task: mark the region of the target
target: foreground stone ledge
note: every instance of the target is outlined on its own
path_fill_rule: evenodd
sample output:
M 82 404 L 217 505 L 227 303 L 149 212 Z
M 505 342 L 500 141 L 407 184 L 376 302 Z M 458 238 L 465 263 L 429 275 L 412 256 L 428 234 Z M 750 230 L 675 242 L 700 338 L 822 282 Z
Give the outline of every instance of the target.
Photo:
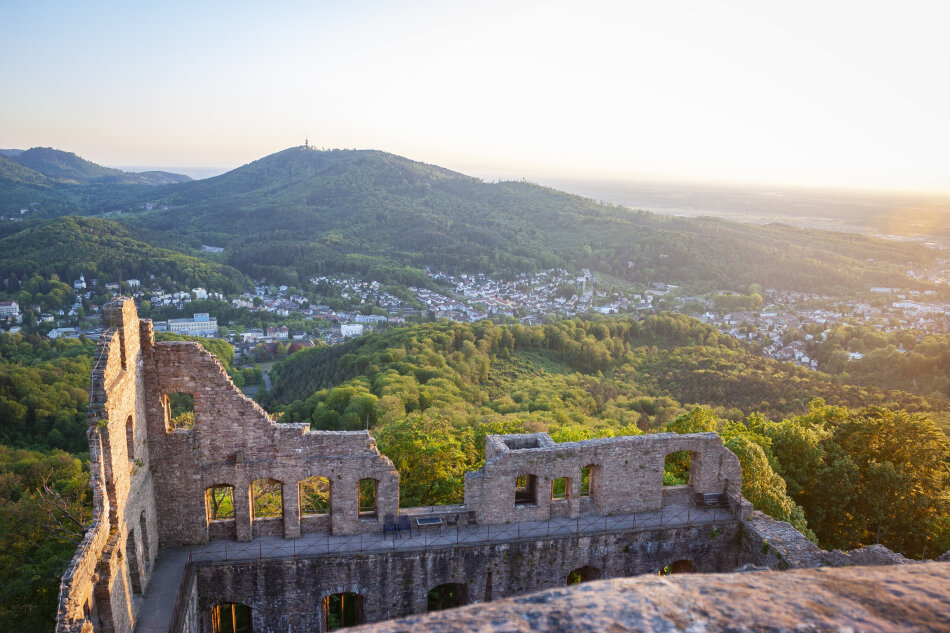
M 516 598 L 365 626 L 354 629 L 367 633 L 531 633 L 696 632 L 843 632 L 950 632 L 950 562 L 931 562 L 919 564 L 871 567 L 826 568 L 720 574 L 698 574 L 662 577 L 646 576 L 592 582 Z

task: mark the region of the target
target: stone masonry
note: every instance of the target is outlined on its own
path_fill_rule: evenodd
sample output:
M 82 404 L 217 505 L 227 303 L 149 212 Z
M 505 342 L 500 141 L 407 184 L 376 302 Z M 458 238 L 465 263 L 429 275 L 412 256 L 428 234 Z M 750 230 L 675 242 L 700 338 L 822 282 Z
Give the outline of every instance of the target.
M 88 430 L 94 503 L 94 520 L 62 580 L 56 631 L 129 633 L 134 629 L 161 548 L 206 544 L 213 539 L 244 541 L 259 538 L 293 539 L 310 534 L 353 535 L 382 533 L 386 517 L 402 514 L 437 517 L 480 526 L 648 512 L 670 506 L 689 507 L 704 492 L 728 501 L 731 519 L 721 529 L 641 531 L 635 538 L 613 535 L 560 537 L 517 545 L 522 564 L 504 563 L 514 545 L 472 545 L 446 549 L 437 553 L 339 557 L 300 562 L 258 561 L 253 574 L 245 564 L 215 564 L 184 581 L 192 588 L 187 630 L 211 631 L 210 609 L 219 603 L 246 600 L 253 611 L 256 631 L 274 630 L 293 613 L 295 626 L 323 626 L 317 603 L 329 591 L 379 595 L 365 600 L 366 617 L 376 619 L 419 612 L 426 588 L 441 577 L 468 584 L 477 596 L 508 595 L 565 583 L 564 577 L 582 557 L 588 574 L 624 575 L 654 571 L 683 554 L 701 571 L 725 571 L 738 561 L 739 522 L 751 515 L 751 505 L 741 497 L 741 471 L 738 460 L 715 434 L 663 434 L 555 444 L 547 434 L 488 436 L 485 467 L 466 476 L 464 506 L 399 510 L 399 477 L 390 460 L 381 454 L 367 432 L 310 432 L 308 424 L 280 424 L 237 390 L 218 361 L 195 342 L 155 342 L 150 320 L 139 320 L 131 299 L 118 299 L 105 307 L 107 329 L 99 343 L 91 381 Z M 329 481 L 329 509 L 323 515 L 301 516 L 300 481 L 319 476 Z M 281 516 L 256 518 L 252 486 L 258 480 L 267 480 L 279 491 Z M 680 450 L 691 453 L 689 485 L 663 487 L 664 457 Z M 172 394 L 190 394 L 194 403 L 194 428 L 172 428 L 170 405 Z M 212 516 L 209 490 L 229 490 L 230 507 L 225 517 Z M 361 513 L 358 490 L 369 479 L 375 491 L 375 508 Z M 498 568 L 494 583 L 481 571 Z M 554 495 L 555 480 L 564 490 Z

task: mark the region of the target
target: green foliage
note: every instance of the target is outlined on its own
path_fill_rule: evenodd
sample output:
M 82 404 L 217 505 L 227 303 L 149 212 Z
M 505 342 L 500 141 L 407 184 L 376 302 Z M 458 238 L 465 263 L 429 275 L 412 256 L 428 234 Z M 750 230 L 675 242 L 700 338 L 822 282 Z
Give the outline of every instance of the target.
M 189 288 L 198 286 L 226 292 L 237 292 L 244 288 L 245 280 L 237 270 L 165 248 L 158 248 L 132 237 L 132 233 L 126 226 L 113 221 L 95 218 L 65 217 L 34 224 L 0 239 L 0 278 L 14 273 L 20 281 L 36 275 L 46 278 L 55 275 L 70 282 L 82 273 L 88 278 L 99 278 L 100 283 L 138 277 L 146 282 L 153 274 L 158 279 Z
M 933 554 L 950 549 L 950 441 L 929 419 L 917 414 L 871 407 L 855 411 L 826 406 L 818 400 L 808 414 L 766 426 L 766 432 L 772 438 L 779 470 L 788 480 L 793 497 L 804 509 L 821 544 L 827 547 L 848 548 L 880 542 L 908 556 L 920 557 L 925 550 Z
M 933 334 L 912 330 L 885 332 L 870 326 L 839 325 L 824 332 L 823 338 L 819 338 L 808 347 L 808 351 L 826 371 L 839 374 L 853 383 L 900 389 L 934 399 L 950 399 L 950 334 Z M 848 352 L 862 353 L 862 358 L 849 361 Z
M 0 536 L 4 545 L 0 550 L 0 630 L 37 632 L 53 630 L 60 580 L 90 520 L 91 500 L 88 464 L 61 451 L 43 453 L 0 447 Z
M 446 419 L 435 419 L 419 413 L 412 413 L 404 418 L 390 422 L 378 428 L 375 432 L 380 450 L 391 459 L 401 476 L 400 489 L 402 506 L 422 506 L 438 504 L 461 503 L 464 486 L 464 473 L 472 467 L 472 456 L 465 451 L 463 444 L 470 444 L 473 439 L 451 426 Z
M 32 335 L 28 337 L 0 333 L 0 444 L 42 450 L 63 449 L 75 452 L 85 451 L 88 447 L 85 435 L 89 380 L 95 346 L 90 341 L 60 339 L 48 341 Z

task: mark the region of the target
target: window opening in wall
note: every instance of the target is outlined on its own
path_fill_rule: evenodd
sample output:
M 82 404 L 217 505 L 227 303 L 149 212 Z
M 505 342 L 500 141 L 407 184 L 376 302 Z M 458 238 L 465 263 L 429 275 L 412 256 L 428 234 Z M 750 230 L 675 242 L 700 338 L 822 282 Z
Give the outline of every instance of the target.
M 689 484 L 690 478 L 691 455 L 690 451 L 677 451 L 666 456 L 664 465 L 663 486 L 670 486 L 685 485 Z
M 134 536 L 134 531 L 130 530 L 127 535 L 126 546 L 126 554 L 132 590 L 135 595 L 142 595 L 142 581 L 140 573 L 139 559 L 136 542 Z
M 210 522 L 214 521 L 233 520 L 235 516 L 233 498 L 233 486 L 227 485 L 217 485 L 208 488 L 206 491 L 206 504 L 208 520 Z
M 600 579 L 601 577 L 601 572 L 598 568 L 590 566 L 585 566 L 573 570 L 568 574 L 567 581 L 568 586 Z
M 192 429 L 195 425 L 194 398 L 192 394 L 181 392 L 174 392 L 166 395 L 165 400 L 167 427 L 173 429 Z
M 364 623 L 363 596 L 350 592 L 331 594 L 323 600 L 325 631 L 331 631 Z
M 552 500 L 564 500 L 568 498 L 569 484 L 569 478 L 556 478 L 552 482 L 551 496 Z
M 530 474 L 524 474 L 518 476 L 516 480 L 515 491 L 515 505 L 535 505 L 537 502 L 537 481 L 535 476 Z
M 299 482 L 300 514 L 305 516 L 326 514 L 330 512 L 330 483 L 328 478 L 313 476 L 305 479 Z
M 128 416 L 126 423 L 126 433 L 127 445 L 128 459 L 132 461 L 135 457 L 134 425 L 133 416 Z
M 592 466 L 588 466 L 581 469 L 580 497 L 588 497 L 591 495 L 592 487 Z
M 460 583 L 446 583 L 438 586 L 429 591 L 427 595 L 427 608 L 429 612 L 453 608 L 468 604 L 467 585 Z
M 279 517 L 283 517 L 282 498 L 282 486 L 281 482 L 273 479 L 257 479 L 251 485 L 253 516 L 254 519 Z
M 148 533 L 148 529 L 146 512 L 143 511 L 140 516 L 140 531 L 142 543 L 144 565 L 146 570 L 150 568 L 151 562 L 151 553 Z
M 362 518 L 375 518 L 377 515 L 377 480 L 373 479 L 361 479 L 359 482 L 359 516 Z
M 659 575 L 666 575 L 686 573 L 694 573 L 698 570 L 695 565 L 691 560 L 685 559 L 680 559 L 682 560 L 675 561 L 666 566 L 659 571 Z
M 214 633 L 251 633 L 251 608 L 246 605 L 238 603 L 222 603 L 212 608 L 212 629 Z

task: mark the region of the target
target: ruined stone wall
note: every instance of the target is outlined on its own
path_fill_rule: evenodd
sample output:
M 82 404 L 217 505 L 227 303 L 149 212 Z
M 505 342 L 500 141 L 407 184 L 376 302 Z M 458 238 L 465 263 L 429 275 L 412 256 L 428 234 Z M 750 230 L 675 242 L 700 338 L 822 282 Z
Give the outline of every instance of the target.
M 328 530 L 341 535 L 380 530 L 384 515 L 398 512 L 398 476 L 390 461 L 377 451 L 374 439 L 366 432 L 310 432 L 308 424 L 277 424 L 258 405 L 238 391 L 218 361 L 195 342 L 157 342 L 147 352 L 146 406 L 151 446 L 163 465 L 156 473 L 160 493 L 156 501 L 160 511 L 160 537 L 163 543 L 201 544 L 216 536 L 248 540 L 258 534 L 274 534 L 292 538 L 301 535 L 301 529 Z M 299 481 L 312 476 L 328 477 L 330 486 L 330 516 L 321 519 L 300 518 Z M 250 486 L 257 479 L 273 479 L 282 483 L 283 519 L 253 519 Z M 209 527 L 206 510 L 205 491 L 213 485 L 233 485 L 235 518 Z M 165 395 L 178 392 L 193 394 L 195 422 L 194 429 L 170 429 Z M 358 484 L 361 479 L 375 479 L 378 483 L 376 517 L 358 516 Z
M 140 338 L 144 324 L 140 323 L 132 301 L 111 302 L 104 310 L 107 329 L 99 343 L 93 369 L 88 410 L 91 482 L 94 496 L 92 524 L 63 578 L 57 622 L 58 631 L 128 631 L 133 626 L 141 596 L 147 588 L 158 547 L 157 517 L 154 501 L 154 488 L 143 405 L 144 367 Z
M 427 591 L 446 583 L 465 584 L 468 603 L 478 603 L 566 585 L 570 572 L 585 567 L 594 569 L 598 578 L 622 577 L 655 572 L 675 561 L 689 560 L 702 572 L 729 571 L 739 565 L 739 522 L 725 525 L 551 538 L 517 542 L 471 545 L 426 550 L 357 554 L 335 557 L 197 566 L 199 631 L 211 632 L 211 610 L 221 603 L 237 603 L 252 606 L 253 632 L 324 631 L 323 598 L 335 593 L 352 592 L 361 595 L 366 623 L 427 612 Z
M 689 503 L 691 494 L 725 492 L 728 484 L 741 485 L 741 467 L 737 457 L 723 446 L 721 438 L 715 433 L 681 435 L 669 433 L 627 437 L 605 438 L 557 444 L 545 432 L 527 435 L 489 436 L 486 441 L 486 464 L 480 471 L 465 474 L 465 508 L 476 511 L 479 523 L 492 524 L 520 521 L 544 520 L 554 516 L 575 517 L 582 513 L 603 515 L 632 513 L 659 509 L 665 503 Z M 691 457 L 689 486 L 663 487 L 664 461 L 667 455 L 679 451 L 690 451 Z M 516 503 L 515 491 L 516 481 L 522 474 L 535 477 L 536 499 L 534 503 Z M 552 500 L 552 482 L 558 478 L 567 478 L 567 494 L 565 499 Z M 582 471 L 590 467 L 590 488 L 588 496 L 582 494 Z M 739 510 L 744 514 L 752 510 L 747 504 Z
M 94 510 L 93 523 L 63 579 L 57 627 L 59 631 L 131 632 L 160 547 L 205 543 L 214 537 L 246 541 L 260 534 L 294 538 L 315 531 L 349 534 L 382 531 L 385 516 L 399 513 L 398 474 L 367 432 L 310 432 L 308 424 L 279 424 L 235 387 L 219 362 L 196 342 L 155 342 L 150 320 L 138 320 L 133 301 L 120 298 L 103 308 L 108 329 L 99 342 L 90 391 L 89 432 Z M 604 515 L 656 510 L 665 505 L 689 504 L 694 493 L 727 491 L 737 519 L 746 516 L 750 508 L 736 491 L 742 480 L 738 461 L 715 434 L 678 435 L 668 434 L 556 444 L 545 434 L 488 437 L 485 468 L 466 475 L 465 504 L 445 511 L 484 524 L 540 520 L 555 516 Z M 419 588 L 436 579 L 436 567 L 417 568 L 410 566 L 438 555 L 450 569 L 463 569 L 477 595 L 537 590 L 560 578 L 574 562 L 566 553 L 549 560 L 543 552 L 561 551 L 548 540 L 516 546 L 534 551 L 517 569 L 499 570 L 499 579 L 479 587 L 475 571 L 510 552 L 479 552 L 478 548 L 378 558 L 376 572 L 364 565 L 364 557 L 342 560 L 295 585 L 300 562 L 287 577 L 270 570 L 273 589 L 235 579 L 220 567 L 220 586 L 240 581 L 242 594 L 257 605 L 281 605 L 271 610 L 276 622 L 294 612 L 294 599 L 314 601 L 308 590 L 331 591 L 327 578 L 336 578 L 334 587 L 355 586 L 392 596 L 394 601 L 371 606 L 375 620 L 404 612 L 405 605 L 419 608 Z M 668 534 L 607 536 L 602 539 L 631 538 L 639 543 L 604 558 L 600 570 L 607 575 L 627 575 L 662 562 L 664 543 L 648 540 L 668 537 L 688 550 L 698 542 Z M 318 516 L 301 516 L 299 483 L 310 476 L 329 480 L 329 512 Z M 260 479 L 280 482 L 283 515 L 273 518 L 255 517 L 251 488 Z M 691 476 L 689 486 L 662 487 L 664 456 L 675 451 L 691 452 Z M 190 393 L 194 401 L 194 428 L 171 428 L 169 394 Z M 233 518 L 210 520 L 206 492 L 213 485 L 233 488 Z M 516 479 L 525 474 L 533 476 L 537 498 L 531 503 L 515 503 Z M 360 513 L 358 491 L 361 480 L 377 482 L 373 513 Z M 600 537 L 574 537 L 563 542 L 581 553 L 614 545 L 597 544 Z M 565 499 L 551 500 L 552 480 L 567 477 Z M 724 559 L 718 554 L 694 563 L 720 570 Z M 191 626 L 206 630 L 196 619 L 207 617 L 208 603 L 193 611 Z M 581 471 L 591 468 L 590 494 L 581 494 Z

